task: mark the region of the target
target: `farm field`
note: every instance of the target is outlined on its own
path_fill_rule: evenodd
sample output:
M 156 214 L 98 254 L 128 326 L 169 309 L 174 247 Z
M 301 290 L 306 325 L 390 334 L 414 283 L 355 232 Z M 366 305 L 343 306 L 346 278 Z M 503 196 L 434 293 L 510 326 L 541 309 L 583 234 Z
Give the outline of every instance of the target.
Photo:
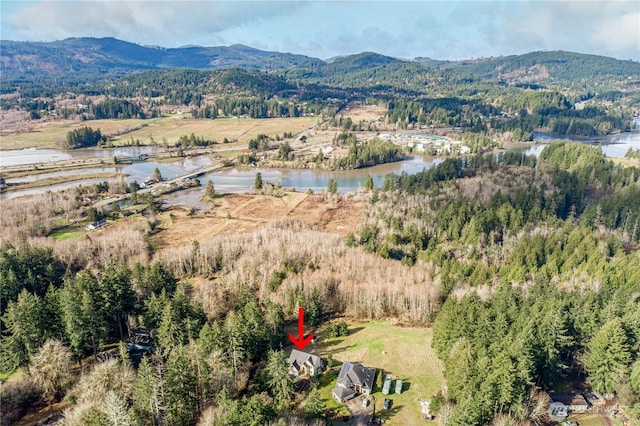
M 377 105 L 356 105 L 352 104 L 346 107 L 343 112 L 342 110 L 342 115 L 346 118 L 351 118 L 354 123 L 358 123 L 362 120 L 367 121 L 375 121 L 383 117 L 389 110 L 385 107 Z
M 123 133 L 112 138 L 113 145 L 125 145 L 132 139 L 146 145 L 154 141 L 159 144 L 175 144 L 181 136 L 193 134 L 221 142 L 226 138 L 244 144 L 259 134 L 264 134 L 275 137 L 289 131 L 294 135 L 317 125 L 318 117 L 280 118 L 267 119 L 221 118 L 213 120 L 193 119 L 179 114 L 155 119 L 98 120 L 76 121 L 68 120 L 24 125 L 19 129 L 8 129 L 2 133 L 2 149 L 8 150 L 34 147 L 42 149 L 47 148 L 56 148 L 59 141 L 64 141 L 69 131 L 86 126 L 96 129 L 100 129 L 103 134 L 110 135 Z
M 69 120 L 37 122 L 35 124 L 29 123 L 25 123 L 17 129 L 16 127 L 4 129 L 1 134 L 3 150 L 9 150 L 29 148 L 33 147 L 41 149 L 53 149 L 58 148 L 57 142 L 66 140 L 66 136 L 69 131 L 86 126 L 96 129 L 100 129 L 102 133 L 107 135 L 121 132 L 127 129 L 149 124 L 155 121 L 164 119 L 151 119 L 147 120 L 133 119 L 126 119 L 122 120 L 91 120 L 83 121 Z
M 385 420 L 385 424 L 393 425 L 436 424 L 422 420 L 420 412 L 420 399 L 429 399 L 441 389 L 444 380 L 442 372 L 443 367 L 431 348 L 432 328 L 407 327 L 388 321 L 348 322 L 350 335 L 344 337 L 326 338 L 326 327 L 322 327 L 315 332 L 318 342 L 309 346 L 307 350 L 326 359 L 330 353 L 334 360 L 340 362 L 360 362 L 367 367 L 382 369 L 394 379 L 402 379 L 404 383 L 402 394 L 393 394 L 386 396 L 376 386 L 374 394 L 376 416 Z M 328 407 L 336 407 L 337 403 L 329 399 L 331 390 L 335 385 L 335 380 L 321 382 L 321 393 Z M 390 410 L 382 410 L 384 397 L 390 398 L 393 402 Z

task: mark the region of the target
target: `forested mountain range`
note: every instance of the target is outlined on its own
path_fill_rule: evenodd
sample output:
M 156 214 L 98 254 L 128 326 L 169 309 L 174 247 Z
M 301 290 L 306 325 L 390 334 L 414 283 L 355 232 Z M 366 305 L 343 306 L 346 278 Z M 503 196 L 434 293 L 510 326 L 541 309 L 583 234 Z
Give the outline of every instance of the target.
M 405 60 L 370 52 L 334 58 L 326 61 L 301 55 L 263 51 L 245 46 L 164 48 L 146 47 L 113 39 L 78 38 L 49 43 L 2 42 L 0 94 L 14 94 L 0 100 L 1 109 L 27 111 L 31 120 L 49 116 L 68 118 L 145 118 L 159 116 L 162 105 L 186 106 L 194 118 L 215 118 L 220 115 L 247 116 L 254 118 L 291 117 L 308 114 L 332 116 L 351 100 L 381 102 L 389 108 L 389 120 L 400 128 L 412 128 L 416 126 L 457 127 L 488 137 L 503 133 L 508 140 L 532 141 L 534 129 L 543 129 L 562 134 L 589 136 L 628 131 L 640 104 L 640 63 L 569 52 L 533 52 L 522 55 L 462 61 L 440 61 L 422 57 L 414 60 Z M 96 111 L 95 100 L 85 99 L 88 109 L 63 101 L 70 96 L 106 96 L 105 114 Z
M 621 60 L 600 56 L 561 51 L 542 51 L 478 61 L 462 61 L 455 66 L 459 69 L 463 69 L 475 75 L 486 78 L 504 80 L 508 82 L 557 82 L 561 84 L 567 84 L 579 82 L 594 78 L 599 79 L 605 78 L 615 80 L 631 78 L 636 85 L 640 84 L 640 64 L 631 60 Z
M 114 79 L 133 72 L 142 70 L 183 68 L 200 69 L 239 68 L 274 72 L 287 70 L 286 76 L 290 79 L 352 87 L 384 85 L 416 86 L 432 80 L 428 77 L 433 73 L 457 76 L 455 80 L 487 81 L 513 83 L 557 84 L 567 86 L 603 81 L 609 83 L 622 82 L 626 85 L 640 85 L 640 63 L 632 61 L 561 51 L 538 52 L 487 59 L 458 61 L 440 61 L 422 57 L 414 60 L 404 60 L 369 52 L 335 58 L 327 61 L 298 54 L 265 51 L 241 45 L 211 47 L 191 46 L 175 48 L 147 47 L 111 38 L 71 38 L 60 41 L 50 42 L 25 42 L 1 41 L 0 60 L 4 81 L 55 79 L 87 82 Z
M 175 48 L 146 47 L 112 38 L 70 38 L 61 41 L 49 42 L 25 42 L 3 41 L 0 56 L 5 79 L 56 77 L 71 75 L 78 78 L 84 76 L 95 79 L 120 76 L 135 71 L 154 69 L 188 68 L 201 69 L 211 69 L 237 67 L 248 69 L 280 70 L 306 63 L 321 63 L 322 61 L 302 55 L 265 51 L 242 45 L 211 47 L 194 46 Z

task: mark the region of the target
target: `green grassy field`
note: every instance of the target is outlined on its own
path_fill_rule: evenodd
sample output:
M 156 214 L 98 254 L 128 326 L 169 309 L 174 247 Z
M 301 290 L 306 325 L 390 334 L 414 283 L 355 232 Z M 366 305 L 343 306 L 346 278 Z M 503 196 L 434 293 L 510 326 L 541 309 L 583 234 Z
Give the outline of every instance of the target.
M 237 140 L 239 144 L 245 145 L 259 134 L 266 134 L 272 137 L 288 132 L 295 135 L 317 124 L 318 118 L 313 117 L 259 119 L 244 119 L 222 118 L 213 120 L 193 119 L 180 114 L 147 120 L 134 119 L 120 120 L 88 120 L 83 122 L 70 120 L 38 123 L 32 124 L 24 131 L 2 135 L 2 148 L 7 150 L 33 147 L 40 148 L 56 148 L 58 142 L 66 140 L 66 135 L 71 130 L 86 126 L 96 129 L 107 135 L 123 134 L 111 138 L 113 145 L 126 145 L 133 139 L 145 144 L 156 143 L 174 145 L 181 136 L 193 133 L 206 139 L 222 142 L 226 138 L 230 140 Z
M 96 129 L 100 129 L 103 134 L 111 134 L 122 131 L 126 129 L 150 123 L 155 120 L 126 119 L 128 120 L 98 120 L 76 121 L 68 120 L 49 122 L 38 122 L 31 124 L 23 131 L 7 134 L 3 132 L 2 139 L 2 149 L 10 150 L 34 147 L 42 149 L 47 148 L 57 148 L 58 142 L 66 140 L 66 134 L 72 130 L 86 126 Z
M 587 414 L 585 415 L 572 415 L 567 418 L 569 420 L 576 421 L 581 426 L 607 426 L 607 423 L 602 419 L 600 415 L 596 414 Z M 618 426 L 622 426 L 622 422 L 617 419 L 613 419 L 609 418 L 612 425 Z
M 383 395 L 377 387 L 373 395 L 375 400 L 376 416 L 384 419 L 386 424 L 393 425 L 436 424 L 422 420 L 420 413 L 420 399 L 429 399 L 442 388 L 443 381 L 442 366 L 431 348 L 432 329 L 426 328 L 403 327 L 387 321 L 375 321 L 364 323 L 349 323 L 349 336 L 330 339 L 326 338 L 326 326 L 315 332 L 318 342 L 309 346 L 307 350 L 326 359 L 329 354 L 338 362 L 360 362 L 365 366 L 383 370 L 393 378 L 395 388 L 395 379 L 402 379 L 404 383 L 402 394 Z M 330 396 L 331 389 L 335 386 L 335 374 L 330 380 L 328 374 L 321 378 L 320 385 L 321 394 L 328 408 L 333 408 L 338 405 Z M 392 408 L 387 411 L 381 409 L 385 396 L 393 400 Z
M 86 226 L 90 223 L 87 221 L 83 222 L 75 223 L 60 226 L 51 231 L 47 236 L 57 240 L 66 240 L 76 238 L 86 234 Z

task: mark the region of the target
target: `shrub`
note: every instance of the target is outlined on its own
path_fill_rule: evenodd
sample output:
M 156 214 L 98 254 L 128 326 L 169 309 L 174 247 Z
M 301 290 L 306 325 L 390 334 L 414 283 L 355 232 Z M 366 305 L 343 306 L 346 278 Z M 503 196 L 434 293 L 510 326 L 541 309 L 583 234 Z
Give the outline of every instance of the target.
M 38 401 L 38 392 L 36 387 L 29 378 L 7 382 L 0 387 L 0 400 L 2 409 L 0 409 L 0 425 L 11 424 L 22 417 L 27 407 L 33 406 Z
M 333 323 L 329 328 L 328 333 L 330 338 L 345 336 L 349 334 L 348 328 L 346 323 L 343 319 L 337 323 Z

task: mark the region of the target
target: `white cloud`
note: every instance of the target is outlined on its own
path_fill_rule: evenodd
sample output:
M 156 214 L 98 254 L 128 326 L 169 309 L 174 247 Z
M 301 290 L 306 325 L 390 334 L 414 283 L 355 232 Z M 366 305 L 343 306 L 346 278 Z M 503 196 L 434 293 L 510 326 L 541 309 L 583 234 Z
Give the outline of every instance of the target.
M 624 59 L 640 58 L 640 10 L 626 12 L 616 17 L 607 19 L 597 22 L 590 37 L 590 44 L 599 51 L 608 52 Z
M 18 39 L 41 40 L 61 39 L 66 37 L 93 36 L 100 37 L 109 36 L 146 43 L 164 44 L 171 47 L 215 37 L 223 31 L 256 23 L 280 15 L 286 15 L 297 12 L 305 3 L 291 2 L 200 1 L 45 1 L 29 4 L 17 10 L 6 19 Z

